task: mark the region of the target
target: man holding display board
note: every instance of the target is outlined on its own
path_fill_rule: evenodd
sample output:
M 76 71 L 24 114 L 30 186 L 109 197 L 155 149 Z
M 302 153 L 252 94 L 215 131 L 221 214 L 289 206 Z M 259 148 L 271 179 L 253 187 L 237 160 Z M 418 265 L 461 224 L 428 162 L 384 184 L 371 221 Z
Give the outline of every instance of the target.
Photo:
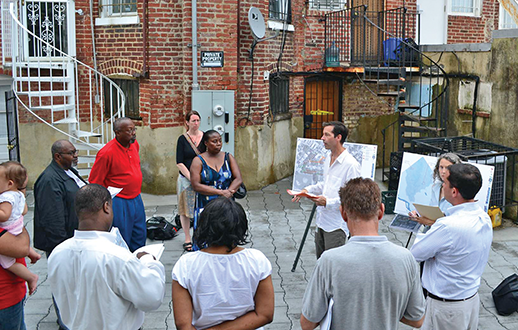
M 348 234 L 347 224 L 342 220 L 339 208 L 340 203 L 339 194 L 339 189 L 343 186 L 351 179 L 361 176 L 361 167 L 357 160 L 347 151 L 343 145 L 348 135 L 348 130 L 343 123 L 334 121 L 323 124 L 323 134 L 321 138 L 324 144 L 325 149 L 330 150 L 330 154 L 327 154 L 324 163 L 324 173 L 323 180 L 313 185 L 308 186 L 299 193 L 294 196 L 292 202 L 298 202 L 302 196 L 309 198 L 317 205 L 317 209 L 315 241 L 317 260 L 325 250 L 344 245 Z

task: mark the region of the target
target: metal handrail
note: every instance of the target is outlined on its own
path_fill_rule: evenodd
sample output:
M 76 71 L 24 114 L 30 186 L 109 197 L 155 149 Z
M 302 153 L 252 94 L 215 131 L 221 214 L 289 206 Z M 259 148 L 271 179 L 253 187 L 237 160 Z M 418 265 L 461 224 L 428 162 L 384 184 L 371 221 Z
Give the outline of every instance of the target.
M 91 130 L 92 134 L 102 130 L 103 125 L 110 123 L 113 123 L 113 119 L 117 117 L 123 117 L 125 109 L 125 97 L 121 88 L 105 75 L 86 64 L 55 47 L 51 44 L 35 34 L 24 26 L 17 17 L 15 10 L 15 3 L 10 3 L 10 14 L 12 19 L 16 24 L 17 27 L 21 27 L 21 29 L 46 46 L 52 49 L 63 57 L 86 68 L 108 82 L 113 87 L 117 90 L 121 102 L 119 107 L 115 113 L 111 113 L 111 117 L 103 122 L 101 119 L 101 124 Z M 24 107 L 28 111 L 34 116 L 49 126 L 72 139 L 88 146 L 94 149 L 101 149 L 96 146 L 89 143 L 64 131 L 49 123 L 38 115 L 20 99 L 17 93 L 15 93 L 17 99 Z M 16 80 L 13 80 L 13 90 L 17 91 Z M 101 109 L 101 118 L 104 111 L 104 109 Z M 49 62 L 52 63 L 52 58 L 49 58 Z M 13 33 L 15 36 L 19 33 Z M 15 70 L 14 64 L 12 69 Z M 112 136 L 113 139 L 113 132 L 111 132 Z M 13 58 L 13 64 L 15 61 Z

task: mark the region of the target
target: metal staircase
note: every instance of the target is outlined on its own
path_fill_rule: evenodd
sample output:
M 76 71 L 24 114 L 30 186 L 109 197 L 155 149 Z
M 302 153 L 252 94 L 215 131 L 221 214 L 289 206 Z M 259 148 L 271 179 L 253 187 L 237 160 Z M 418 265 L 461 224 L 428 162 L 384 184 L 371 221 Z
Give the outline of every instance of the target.
M 13 79 L 13 90 L 20 105 L 37 119 L 61 133 L 71 141 L 79 151 L 78 170 L 82 176 L 87 176 L 98 150 L 114 137 L 112 123 L 116 118 L 124 116 L 125 97 L 121 89 L 111 80 L 93 68 L 76 59 L 75 38 L 75 4 L 73 0 L 30 1 L 2 0 L 2 51 L 4 68 L 10 67 Z
M 382 153 L 383 181 L 391 176 L 392 163 L 401 157 L 403 151 L 412 151 L 412 141 L 421 138 L 446 136 L 447 96 L 449 81 L 445 71 L 434 61 L 420 51 L 418 44 L 419 14 L 410 12 L 404 7 L 377 12 L 369 12 L 367 6 L 364 5 L 326 14 L 326 65 L 364 68 L 360 72 L 356 71 L 357 78 L 370 92 L 387 101 L 398 115 L 397 119 L 382 129 L 383 144 Z M 390 158 L 389 165 L 385 162 Z

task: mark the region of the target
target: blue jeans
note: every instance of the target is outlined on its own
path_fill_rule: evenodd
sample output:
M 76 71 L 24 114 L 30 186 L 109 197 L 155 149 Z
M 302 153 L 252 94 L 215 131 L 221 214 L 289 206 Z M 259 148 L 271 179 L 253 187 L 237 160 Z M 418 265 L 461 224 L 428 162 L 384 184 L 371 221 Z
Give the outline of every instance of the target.
M 24 319 L 24 302 L 25 298 L 18 303 L 10 307 L 0 310 L 0 330 L 26 330 Z

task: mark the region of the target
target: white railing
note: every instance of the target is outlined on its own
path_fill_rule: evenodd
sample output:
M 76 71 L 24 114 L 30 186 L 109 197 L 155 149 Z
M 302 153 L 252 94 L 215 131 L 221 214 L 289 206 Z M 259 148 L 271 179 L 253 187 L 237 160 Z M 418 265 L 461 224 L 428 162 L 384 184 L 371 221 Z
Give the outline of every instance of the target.
M 15 3 L 16 0 L 1 0 L 1 16 L 0 18 L 2 26 L 1 25 L 2 32 L 2 36 L 1 40 L 2 44 L 2 66 L 11 66 L 12 62 L 12 45 L 11 41 L 12 29 L 12 21 L 10 18 L 9 8 L 11 3 Z
M 19 19 L 16 2 L 10 3 L 10 13 L 13 57 L 12 74 L 14 79 L 13 89 L 18 100 L 25 109 L 41 121 L 57 130 L 75 141 L 88 146 L 92 149 L 99 149 L 110 140 L 114 138 L 114 134 L 111 128 L 115 118 L 124 116 L 125 98 L 121 88 L 107 77 L 69 54 L 63 49 L 58 49 L 71 44 L 63 41 L 63 34 L 71 34 L 72 38 L 66 38 L 70 40 L 75 38 L 75 28 L 67 18 L 59 15 L 63 15 L 63 7 L 59 7 L 57 12 L 53 12 L 53 5 L 63 3 L 59 0 L 53 2 L 43 1 L 29 1 L 25 3 L 39 5 L 40 12 L 35 11 L 34 5 L 29 13 L 24 9 L 22 14 L 30 20 L 29 15 L 40 15 L 44 3 L 47 18 L 43 19 L 32 16 L 34 29 L 27 28 Z M 110 96 L 109 103 L 102 98 L 104 84 L 110 84 Z M 51 37 L 48 33 L 55 26 L 60 27 L 62 33 Z M 68 124 L 68 132 L 55 126 L 57 124 Z M 50 13 L 58 15 L 52 20 L 48 18 L 48 11 L 50 7 Z M 41 111 L 46 111 L 45 116 L 37 114 Z M 56 43 L 56 37 L 62 38 L 60 42 Z M 75 47 L 69 51 L 75 54 Z M 67 24 L 63 29 L 59 24 Z M 100 92 L 95 86 L 101 86 Z M 50 116 L 50 121 L 43 119 Z M 33 32 L 38 31 L 40 35 Z

